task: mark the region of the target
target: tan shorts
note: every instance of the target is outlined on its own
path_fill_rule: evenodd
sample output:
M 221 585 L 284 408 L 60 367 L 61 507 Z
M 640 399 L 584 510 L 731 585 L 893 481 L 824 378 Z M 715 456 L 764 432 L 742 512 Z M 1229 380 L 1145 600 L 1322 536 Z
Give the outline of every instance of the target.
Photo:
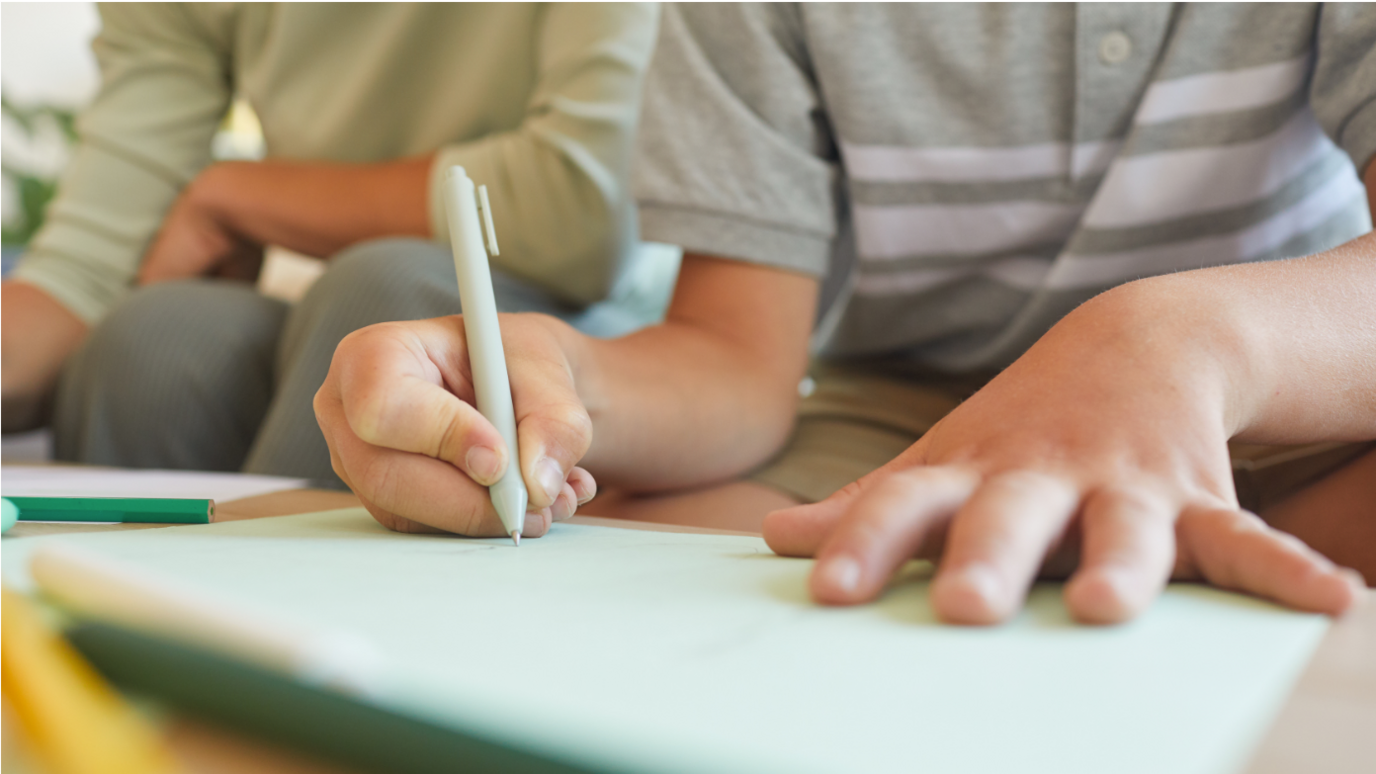
M 984 378 L 921 377 L 907 380 L 869 370 L 815 365 L 811 375 L 814 390 L 801 400 L 795 430 L 782 452 L 748 478 L 782 491 L 803 502 L 816 502 L 886 463 L 919 439 L 929 428 L 982 386 Z M 1260 511 L 1375 447 L 1375 442 L 1356 443 L 1326 443 L 1297 446 L 1270 446 L 1230 443 L 1234 478 L 1240 503 L 1249 510 Z

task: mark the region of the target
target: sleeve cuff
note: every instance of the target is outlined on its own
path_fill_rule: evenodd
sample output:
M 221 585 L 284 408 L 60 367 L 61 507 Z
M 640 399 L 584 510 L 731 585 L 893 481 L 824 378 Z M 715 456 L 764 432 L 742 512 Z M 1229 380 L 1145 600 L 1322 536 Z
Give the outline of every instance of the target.
M 1348 154 L 1357 168 L 1358 177 L 1362 177 L 1376 156 L 1376 97 L 1367 102 L 1351 117 L 1343 128 L 1339 137 L 1339 143 Z
M 831 240 L 822 236 L 712 212 L 689 210 L 642 200 L 638 205 L 642 239 L 682 246 L 685 252 L 694 252 L 769 266 L 820 277 L 826 273 L 832 250 Z
M 22 282 L 38 287 L 57 301 L 89 326 L 94 326 L 118 300 L 120 293 L 112 293 L 110 284 L 93 281 L 86 267 L 78 262 L 55 255 L 29 253 L 5 280 Z
M 443 193 L 444 174 L 447 169 L 459 162 L 455 149 L 451 147 L 442 147 L 436 152 L 429 171 L 427 200 L 432 240 L 447 247 L 450 242 Z

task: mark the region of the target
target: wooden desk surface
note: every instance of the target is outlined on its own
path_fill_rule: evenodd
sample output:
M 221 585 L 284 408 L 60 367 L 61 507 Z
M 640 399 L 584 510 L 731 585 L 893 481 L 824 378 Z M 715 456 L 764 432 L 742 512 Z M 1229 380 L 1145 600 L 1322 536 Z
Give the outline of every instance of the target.
M 1376 590 L 1369 590 L 1363 604 L 1332 625 L 1244 772 L 1248 774 L 1284 774 L 1303 772 L 1369 774 L 1376 759 Z M 349 774 L 346 769 L 324 764 L 234 733 L 189 720 L 173 719 L 168 726 L 169 741 L 189 772 L 204 774 L 251 771 L 267 774 Z M 349 493 L 309 489 L 273 493 L 217 505 L 217 521 L 268 517 L 358 506 L 358 500 Z M 6 539 L 44 534 L 160 527 L 168 525 L 72 525 L 19 523 L 6 534 Z M 652 530 L 733 533 L 689 524 L 670 526 L 577 515 L 569 522 Z M 14 738 L 7 727 L 4 737 L 8 748 Z

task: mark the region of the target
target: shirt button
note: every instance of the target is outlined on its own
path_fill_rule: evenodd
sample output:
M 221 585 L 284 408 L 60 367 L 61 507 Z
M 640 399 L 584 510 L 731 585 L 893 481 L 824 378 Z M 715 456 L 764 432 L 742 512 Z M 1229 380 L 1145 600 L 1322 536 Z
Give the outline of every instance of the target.
M 1108 65 L 1115 65 L 1123 62 L 1130 56 L 1132 46 L 1130 40 L 1126 34 L 1120 31 L 1114 31 L 1107 34 L 1101 39 L 1098 49 L 1098 55 L 1102 62 Z

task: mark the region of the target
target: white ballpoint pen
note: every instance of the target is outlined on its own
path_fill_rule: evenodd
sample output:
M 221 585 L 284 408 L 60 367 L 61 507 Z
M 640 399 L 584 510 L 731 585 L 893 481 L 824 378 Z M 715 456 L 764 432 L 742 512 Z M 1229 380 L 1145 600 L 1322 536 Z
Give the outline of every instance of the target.
M 500 433 L 508 449 L 509 461 L 502 478 L 489 487 L 491 501 L 506 531 L 517 546 L 522 533 L 529 496 L 521 471 L 513 404 L 488 260 L 482 236 L 485 232 L 491 255 L 499 255 L 485 186 L 476 189 L 462 166 L 452 166 L 446 171 L 444 191 L 446 209 L 466 333 L 470 365 L 478 409 Z M 479 223 L 480 209 L 483 223 Z

